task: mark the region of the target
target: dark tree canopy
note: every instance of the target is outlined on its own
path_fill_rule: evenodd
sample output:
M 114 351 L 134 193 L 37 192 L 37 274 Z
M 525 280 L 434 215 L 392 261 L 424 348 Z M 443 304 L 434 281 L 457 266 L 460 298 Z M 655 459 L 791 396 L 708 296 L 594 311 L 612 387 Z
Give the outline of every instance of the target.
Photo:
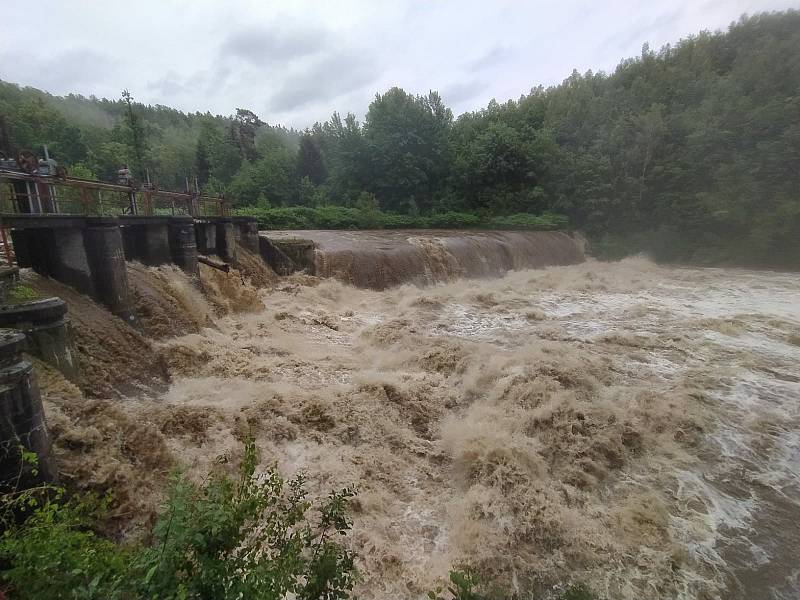
M 559 213 L 590 236 L 595 248 L 608 257 L 642 249 L 666 260 L 800 267 L 800 12 L 791 10 L 742 18 L 725 32 L 703 32 L 656 51 L 645 45 L 639 56 L 623 60 L 613 73 L 574 72 L 557 87 L 536 87 L 520 98 L 454 117 L 436 92 L 416 96 L 396 87 L 375 96 L 362 123 L 352 114 L 337 114 L 301 133 L 264 123 L 253 111 L 240 108 L 230 117 L 185 113 L 163 106 L 145 106 L 127 98 L 115 101 L 71 95 L 62 98 L 0 81 L 0 115 L 5 116 L 10 146 L 38 150 L 45 143 L 56 160 L 102 178 L 112 178 L 120 164 L 144 164 L 157 185 L 181 188 L 184 176 L 197 177 L 207 191 L 224 192 L 237 206 L 343 206 L 365 211 L 430 216 L 456 210 L 471 215 L 464 223 L 519 213 Z
M 324 182 L 327 177 L 327 171 L 320 143 L 316 137 L 309 133 L 305 133 L 300 139 L 297 160 L 298 165 L 297 170 L 298 177 L 301 181 L 306 176 L 313 184 L 318 185 Z

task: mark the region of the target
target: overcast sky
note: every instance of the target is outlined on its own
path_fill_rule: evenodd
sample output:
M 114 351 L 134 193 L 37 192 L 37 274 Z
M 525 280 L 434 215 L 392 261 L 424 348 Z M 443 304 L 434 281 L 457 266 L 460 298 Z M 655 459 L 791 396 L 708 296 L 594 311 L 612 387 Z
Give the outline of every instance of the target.
M 329 117 L 333 109 L 362 116 L 375 93 L 396 85 L 416 94 L 438 89 L 455 114 L 483 107 L 490 100 L 516 98 L 538 84 L 548 85 L 560 82 L 575 69 L 612 71 L 621 58 L 638 55 L 644 42 L 656 48 L 702 29 L 722 29 L 742 14 L 800 6 L 799 0 L 637 0 L 577 1 L 489 0 L 475 1 L 347 0 L 325 1 L 142 0 L 126 1 L 37 0 L 34 4 L 14 3 L 3 8 L 0 23 L 0 79 L 40 88 L 59 95 L 72 92 L 116 99 L 127 87 L 138 101 L 163 104 L 186 110 L 230 114 L 238 107 L 251 108 L 267 121 L 301 128 Z

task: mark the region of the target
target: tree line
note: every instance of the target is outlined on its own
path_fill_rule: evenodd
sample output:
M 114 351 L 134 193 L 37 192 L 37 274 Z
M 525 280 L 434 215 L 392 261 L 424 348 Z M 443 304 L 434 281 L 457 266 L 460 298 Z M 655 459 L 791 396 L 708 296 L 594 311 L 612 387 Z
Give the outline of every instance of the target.
M 743 17 L 723 32 L 702 32 L 655 51 L 645 45 L 639 56 L 622 61 L 612 73 L 573 72 L 561 85 L 538 87 L 519 98 L 455 117 L 437 92 L 416 96 L 397 87 L 376 95 L 361 123 L 354 114 L 337 114 L 301 132 L 266 123 L 247 108 L 228 116 L 181 112 L 168 107 L 77 96 L 56 97 L 34 89 L 0 82 L 0 108 L 14 146 L 35 148 L 47 142 L 51 153 L 75 173 L 110 180 L 121 164 L 128 164 L 141 180 L 148 176 L 161 187 L 182 188 L 187 178 L 210 193 L 224 193 L 233 204 L 261 212 L 289 207 L 330 207 L 437 221 L 435 215 L 458 214 L 486 223 L 499 217 L 552 214 L 567 216 L 571 226 L 587 232 L 597 252 L 609 257 L 645 250 L 664 260 L 743 265 L 800 267 L 800 12 L 793 10 Z

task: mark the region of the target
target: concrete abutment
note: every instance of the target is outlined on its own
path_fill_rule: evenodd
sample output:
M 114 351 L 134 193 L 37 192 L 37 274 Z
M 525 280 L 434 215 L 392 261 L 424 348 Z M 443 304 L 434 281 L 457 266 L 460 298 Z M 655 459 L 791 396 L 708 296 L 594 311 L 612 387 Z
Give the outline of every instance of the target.
M 64 300 L 55 297 L 16 304 L 0 306 L 0 327 L 19 330 L 27 336 L 27 351 L 58 370 L 70 381 L 77 382 L 79 378 L 79 371 L 67 321 L 67 306 Z
M 39 390 L 34 377 L 32 364 L 23 358 L 22 352 L 25 347 L 25 335 L 17 331 L 2 329 L 0 333 L 0 492 L 14 492 L 47 483 L 54 483 L 57 479 L 57 470 L 47 429 Z M 23 451 L 35 453 L 38 458 L 35 464 L 24 458 Z

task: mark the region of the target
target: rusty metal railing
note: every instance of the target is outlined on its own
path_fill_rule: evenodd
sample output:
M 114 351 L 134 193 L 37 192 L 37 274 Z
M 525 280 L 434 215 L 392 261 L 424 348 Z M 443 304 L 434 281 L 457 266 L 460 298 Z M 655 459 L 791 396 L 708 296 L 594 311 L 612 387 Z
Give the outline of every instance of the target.
M 199 217 L 226 216 L 230 214 L 230 208 L 222 196 L 215 197 L 199 193 L 163 190 L 153 186 L 141 186 L 116 184 L 78 178 L 31 174 L 12 169 L 0 168 L 0 214 L 39 214 L 112 216 L 129 215 L 152 216 L 187 215 Z

